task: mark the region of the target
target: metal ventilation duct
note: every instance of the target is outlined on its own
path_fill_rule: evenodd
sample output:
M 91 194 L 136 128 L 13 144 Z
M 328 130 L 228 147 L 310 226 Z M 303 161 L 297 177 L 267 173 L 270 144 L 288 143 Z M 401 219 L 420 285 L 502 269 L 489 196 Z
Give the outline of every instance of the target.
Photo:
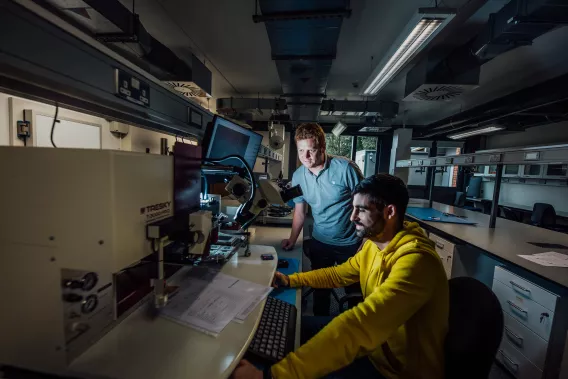
M 568 3 L 563 0 L 512 0 L 498 12 L 490 16 L 489 22 L 474 43 L 473 50 L 476 56 L 482 60 L 490 60 L 503 53 L 519 46 L 530 45 L 534 39 L 558 26 L 568 24 Z
M 41 3 L 47 8 L 107 45 L 126 58 L 172 86 L 188 97 L 203 97 L 211 94 L 212 82 L 212 75 L 203 63 L 192 54 L 191 61 L 182 60 L 177 55 L 147 32 L 135 11 L 128 9 L 117 0 L 76 0 L 72 1 L 64 0 L 49 0 Z
M 337 100 L 322 100 L 320 106 L 319 114 L 327 116 L 354 116 L 358 117 L 375 116 L 385 119 L 392 119 L 398 116 L 399 105 L 397 102 L 387 101 L 359 101 Z M 237 112 L 243 112 L 260 111 L 269 113 L 272 111 L 283 111 L 296 105 L 291 105 L 284 99 L 233 98 L 232 98 L 221 98 L 217 100 L 217 112 L 224 114 L 231 114 Z M 316 121 L 317 117 L 310 119 L 303 119 L 306 121 Z
M 317 120 L 320 108 L 326 89 L 328 77 L 332 62 L 336 55 L 336 48 L 343 17 L 349 17 L 351 12 L 348 8 L 348 0 L 307 1 L 302 0 L 259 0 L 258 3 L 262 14 L 253 16 L 254 22 L 265 22 L 268 35 L 272 50 L 272 58 L 276 64 L 282 86 L 283 96 L 287 99 L 288 113 L 293 121 L 312 121 Z
M 480 63 L 477 59 L 470 51 L 471 42 L 450 53 L 447 57 L 440 59 L 440 52 L 432 51 L 427 58 L 422 60 L 414 67 L 409 72 L 406 77 L 405 94 L 404 101 L 451 101 L 465 93 L 478 87 L 480 74 Z

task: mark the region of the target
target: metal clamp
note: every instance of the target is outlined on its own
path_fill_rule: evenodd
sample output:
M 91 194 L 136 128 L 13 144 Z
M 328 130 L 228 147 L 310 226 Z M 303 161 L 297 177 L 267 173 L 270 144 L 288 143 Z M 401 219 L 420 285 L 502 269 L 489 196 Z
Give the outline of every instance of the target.
M 505 365 L 516 373 L 518 370 L 519 365 L 516 363 L 503 352 L 504 351 L 500 349 L 499 352 L 503 358 L 504 360 Z
M 514 338 L 512 339 L 510 338 L 514 344 L 515 343 L 517 346 L 522 347 L 523 345 L 523 338 L 510 330 L 510 329 L 505 326 L 505 328 L 504 326 L 505 332 L 508 336 Z
M 521 312 L 528 315 L 528 312 L 512 302 L 513 301 L 507 300 L 507 303 L 512 307 L 520 312 Z
M 526 292 L 530 293 L 532 292 L 528 289 L 521 286 L 515 282 L 511 280 L 510 282 L 512 286 L 517 288 L 521 290 Z

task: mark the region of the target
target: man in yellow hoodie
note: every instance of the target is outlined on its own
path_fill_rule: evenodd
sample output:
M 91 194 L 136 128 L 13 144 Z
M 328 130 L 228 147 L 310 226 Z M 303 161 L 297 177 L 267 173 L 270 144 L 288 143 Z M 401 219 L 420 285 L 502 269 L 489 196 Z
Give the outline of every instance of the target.
M 253 379 L 274 378 L 278 379 L 338 378 L 438 379 L 444 378 L 444 364 L 443 347 L 447 329 L 449 305 L 448 284 L 442 264 L 435 251 L 433 242 L 427 238 L 418 224 L 403 221 L 409 198 L 405 184 L 398 178 L 385 174 L 378 174 L 360 182 L 353 192 L 353 212 L 350 219 L 355 223 L 359 236 L 365 238 L 359 252 L 342 265 L 288 276 L 277 273 L 274 280 L 281 285 L 293 287 L 332 288 L 343 287 L 359 281 L 364 298 L 357 306 L 337 316 L 298 349 L 270 368 L 262 372 L 243 359 L 233 374 L 234 379 Z

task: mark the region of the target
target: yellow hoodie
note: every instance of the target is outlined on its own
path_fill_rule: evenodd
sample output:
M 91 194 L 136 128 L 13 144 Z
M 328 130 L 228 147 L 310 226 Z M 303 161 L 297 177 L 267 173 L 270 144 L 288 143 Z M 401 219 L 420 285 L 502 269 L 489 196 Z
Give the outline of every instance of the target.
M 380 250 L 374 242 L 367 240 L 359 252 L 342 265 L 291 275 L 290 282 L 291 287 L 308 286 L 315 288 L 334 288 L 360 282 L 365 301 L 335 318 L 313 338 L 272 367 L 272 376 L 277 379 L 298 378 L 319 378 L 350 364 L 357 358 L 367 355 L 381 374 L 390 379 L 443 379 L 443 347 L 447 329 L 449 306 L 448 282 L 441 261 L 435 251 L 433 242 L 427 238 L 418 224 L 405 222 L 403 228 L 392 240 L 384 250 Z

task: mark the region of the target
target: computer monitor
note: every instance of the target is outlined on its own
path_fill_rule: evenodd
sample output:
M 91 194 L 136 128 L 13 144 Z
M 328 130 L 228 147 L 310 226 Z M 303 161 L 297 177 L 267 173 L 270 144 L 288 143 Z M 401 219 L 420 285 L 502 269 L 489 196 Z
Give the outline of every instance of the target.
M 207 149 L 206 158 L 222 158 L 231 155 L 239 155 L 244 159 L 252 170 L 255 164 L 262 140 L 261 135 L 217 115 L 213 121 L 212 126 L 206 136 L 204 145 Z M 236 159 L 224 161 L 221 164 L 242 167 L 241 162 Z
M 201 175 L 202 147 L 198 146 L 176 142 L 173 149 L 174 155 L 174 216 L 184 220 L 188 220 L 187 215 L 200 209 Z

